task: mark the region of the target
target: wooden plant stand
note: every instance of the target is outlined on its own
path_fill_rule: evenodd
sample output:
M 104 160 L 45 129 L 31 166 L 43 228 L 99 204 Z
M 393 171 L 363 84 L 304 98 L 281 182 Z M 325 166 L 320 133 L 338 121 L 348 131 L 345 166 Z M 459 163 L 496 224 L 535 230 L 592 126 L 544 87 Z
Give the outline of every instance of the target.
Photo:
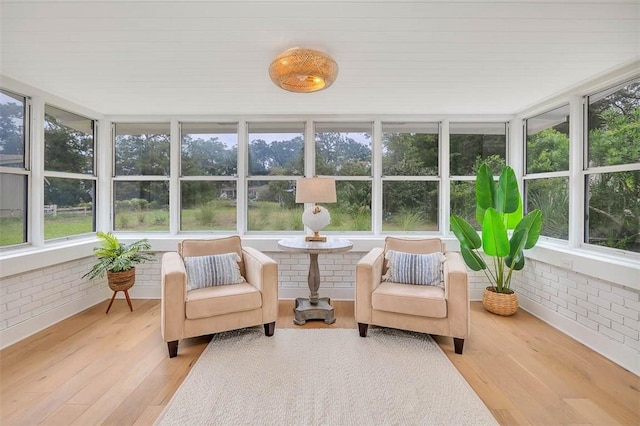
M 131 300 L 127 291 L 135 284 L 135 267 L 129 270 L 120 272 L 113 272 L 109 271 L 107 272 L 108 280 L 108 284 L 110 288 L 114 292 L 107 309 L 106 313 L 108 314 L 118 292 L 123 291 L 131 312 L 133 311 Z

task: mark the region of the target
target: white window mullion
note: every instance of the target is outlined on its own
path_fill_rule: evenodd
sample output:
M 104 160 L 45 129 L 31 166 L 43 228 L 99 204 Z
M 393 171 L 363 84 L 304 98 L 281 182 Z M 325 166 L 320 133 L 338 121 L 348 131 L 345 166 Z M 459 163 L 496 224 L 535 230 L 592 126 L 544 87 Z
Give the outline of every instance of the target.
M 248 126 L 246 120 L 240 120 L 237 127 L 238 137 L 238 143 L 236 195 L 236 220 L 237 226 L 236 228 L 241 235 L 247 234 L 248 212 L 248 199 L 247 194 L 248 178 Z
M 371 200 L 373 235 L 380 235 L 382 231 L 382 173 L 382 124 L 380 120 L 375 120 L 373 124 L 372 145 L 372 198 Z
M 587 124 L 585 119 L 586 111 L 586 99 L 579 96 L 572 96 L 570 99 L 570 131 L 569 186 L 569 246 L 574 248 L 583 244 L 585 236 L 585 225 L 586 221 L 585 212 L 585 196 L 584 198 L 585 187 L 583 167 L 584 167 L 584 158 L 586 151 L 585 147 L 587 142 L 585 127 Z
M 44 246 L 44 154 L 45 150 L 44 135 L 44 123 L 45 103 L 43 99 L 39 97 L 33 97 L 31 100 L 31 124 L 30 128 L 31 142 L 30 160 L 31 164 L 31 183 L 29 198 L 30 222 L 31 238 L 30 240 L 33 246 Z
M 180 187 L 181 165 L 181 131 L 180 124 L 177 120 L 173 119 L 170 124 L 170 165 L 169 188 L 169 231 L 171 235 L 177 235 L 180 229 L 181 201 Z
M 440 216 L 439 223 L 440 233 L 444 236 L 449 235 L 450 219 L 450 169 L 450 163 L 449 159 L 450 151 L 450 143 L 449 120 L 443 120 L 440 124 L 439 153 L 440 157 L 439 160 L 440 192 Z
M 97 141 L 96 148 L 96 168 L 97 180 L 96 187 L 97 197 L 95 201 L 96 205 L 96 231 L 100 231 L 107 232 L 113 229 L 112 219 L 113 215 L 112 191 L 113 154 L 112 144 L 113 140 L 112 125 L 109 120 L 102 119 L 98 121 Z

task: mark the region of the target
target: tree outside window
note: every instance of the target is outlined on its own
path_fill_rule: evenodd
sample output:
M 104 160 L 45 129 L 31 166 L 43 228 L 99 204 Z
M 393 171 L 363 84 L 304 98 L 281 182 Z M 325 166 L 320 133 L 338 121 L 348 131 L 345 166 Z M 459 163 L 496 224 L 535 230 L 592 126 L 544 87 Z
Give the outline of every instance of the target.
M 115 142 L 114 215 L 114 229 L 121 231 L 169 231 L 169 185 L 170 163 L 170 123 L 116 123 L 114 126 Z
M 569 105 L 567 104 L 525 120 L 526 128 L 526 173 L 524 177 L 525 197 L 525 211 L 540 209 L 543 215 L 541 235 L 568 241 L 569 222 Z
M 94 120 L 46 104 L 45 108 L 44 135 L 45 139 L 44 172 L 44 239 L 62 238 L 95 231 L 95 215 L 96 177 L 94 171 L 94 151 L 95 147 Z
M 640 251 L 640 78 L 588 97 L 588 116 L 587 161 L 585 165 L 585 176 L 587 221 L 585 239 L 587 243 L 636 252 Z
M 438 231 L 439 193 L 440 182 L 438 162 L 439 156 L 439 125 L 435 123 L 382 123 L 382 232 Z
M 29 171 L 26 166 L 25 152 L 26 140 L 26 118 L 27 98 L 7 91 L 0 90 L 0 247 L 21 244 L 27 242 L 27 204 Z
M 337 204 L 329 206 L 331 217 L 331 224 L 324 229 L 330 231 L 368 231 L 372 229 L 371 215 L 372 167 L 372 152 L 371 145 L 372 123 L 314 123 L 315 129 L 315 174 L 319 176 L 336 176 L 336 182 Z
M 180 231 L 235 231 L 237 227 L 237 203 L 238 123 L 181 123 L 181 156 L 180 201 L 181 208 L 180 223 Z

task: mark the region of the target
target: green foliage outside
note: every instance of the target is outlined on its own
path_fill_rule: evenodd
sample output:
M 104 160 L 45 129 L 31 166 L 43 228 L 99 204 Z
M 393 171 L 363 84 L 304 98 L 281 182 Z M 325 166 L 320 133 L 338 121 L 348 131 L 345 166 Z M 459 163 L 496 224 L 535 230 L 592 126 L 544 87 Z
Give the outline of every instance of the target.
M 248 226 L 251 231 L 301 231 L 301 205 L 295 203 L 295 179 L 304 174 L 304 142 L 299 134 L 277 141 L 251 140 L 249 146 L 249 169 L 251 178 L 270 177 L 262 181 L 249 180 Z M 321 132 L 316 135 L 316 173 L 347 178 L 336 182 L 338 203 L 327 205 L 333 220 L 327 231 L 371 231 L 371 185 L 372 161 L 370 141 L 367 133 Z M 640 171 L 632 170 L 589 174 L 586 179 L 588 204 L 587 242 L 594 244 L 640 252 Z M 635 82 L 592 103 L 588 109 L 589 135 L 588 161 L 591 167 L 636 164 L 640 162 L 640 83 Z M 439 188 L 438 182 L 385 180 L 383 184 L 383 231 L 389 232 L 438 230 Z M 181 225 L 183 230 L 236 230 L 236 180 L 186 180 L 181 183 Z M 165 231 L 169 230 L 168 181 L 119 181 L 115 182 L 115 230 Z M 384 177 L 438 176 L 438 134 L 384 133 L 382 144 L 382 171 Z M 47 170 L 90 174 L 93 166 L 93 146 L 88 134 L 68 127 L 58 121 L 55 115 L 47 114 L 45 133 L 45 161 Z M 119 135 L 116 139 L 116 171 L 119 176 L 146 175 L 169 176 L 169 137 L 165 134 Z M 183 176 L 234 176 L 237 172 L 237 145 L 227 145 L 216 137 L 206 138 L 187 136 L 182 141 L 181 171 Z M 568 178 L 529 179 L 526 191 L 526 210 L 541 209 L 545 217 L 541 235 L 567 239 L 568 233 Z M 451 139 L 451 174 L 473 176 L 484 161 L 494 170 L 500 170 L 505 164 L 502 135 L 470 135 L 453 133 Z M 568 170 L 569 144 L 565 123 L 563 128 L 557 126 L 540 131 L 527 140 L 527 173 Z M 74 208 L 93 203 L 95 189 L 93 179 L 48 178 L 45 187 L 45 204 L 56 204 L 59 209 Z M 0 154 L 21 155 L 23 107 L 3 96 L 0 106 Z M 66 213 L 45 217 L 45 238 L 58 238 L 93 231 L 92 215 Z M 472 222 L 475 212 L 474 182 L 450 181 L 450 211 Z M 0 246 L 23 243 L 24 218 L 4 218 L 0 219 Z M 365 177 L 365 180 L 352 180 L 348 176 Z M 284 175 L 284 180 L 270 179 Z

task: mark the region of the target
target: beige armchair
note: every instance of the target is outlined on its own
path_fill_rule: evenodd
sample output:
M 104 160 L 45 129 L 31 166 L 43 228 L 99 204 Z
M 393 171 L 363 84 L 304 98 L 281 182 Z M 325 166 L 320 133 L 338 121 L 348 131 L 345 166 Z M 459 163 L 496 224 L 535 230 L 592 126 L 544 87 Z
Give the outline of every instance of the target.
M 359 261 L 356 267 L 355 316 L 361 337 L 366 337 L 369 324 L 373 325 L 453 337 L 455 353 L 462 355 L 464 340 L 469 335 L 470 323 L 470 305 L 467 270 L 459 252 L 444 252 L 444 245 L 440 239 L 417 239 L 386 237 L 384 248 L 374 248 Z M 444 253 L 445 259 L 442 265 L 442 285 L 412 285 L 383 280 L 383 276 L 387 273 L 388 263 L 385 259 L 385 254 L 390 250 L 415 254 Z
M 162 294 L 161 311 L 161 331 L 163 339 L 167 342 L 170 357 L 177 357 L 178 341 L 182 339 L 264 324 L 265 336 L 273 336 L 278 309 L 278 274 L 277 263 L 271 258 L 255 249 L 241 246 L 241 239 L 237 236 L 230 237 L 202 240 L 185 240 L 178 244 L 178 252 L 167 252 L 162 256 L 161 277 Z M 246 282 L 223 285 L 207 286 L 200 288 L 189 288 L 194 279 L 188 280 L 185 258 L 190 266 L 193 259 L 205 259 L 200 256 L 220 255 L 226 253 L 237 253 L 239 272 Z M 233 262 L 234 274 L 238 270 Z

